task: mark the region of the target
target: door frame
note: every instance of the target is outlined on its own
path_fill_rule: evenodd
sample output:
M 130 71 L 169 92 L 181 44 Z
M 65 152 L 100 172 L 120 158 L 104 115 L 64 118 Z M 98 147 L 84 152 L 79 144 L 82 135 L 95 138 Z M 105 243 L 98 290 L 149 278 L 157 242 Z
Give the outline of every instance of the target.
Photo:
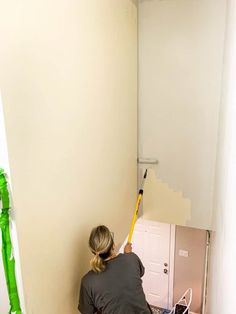
M 174 275 L 175 257 L 175 247 L 176 229 L 176 225 L 172 224 L 170 224 L 170 245 L 169 262 L 170 268 L 169 266 L 169 271 L 168 294 L 168 309 L 172 309 L 174 300 Z

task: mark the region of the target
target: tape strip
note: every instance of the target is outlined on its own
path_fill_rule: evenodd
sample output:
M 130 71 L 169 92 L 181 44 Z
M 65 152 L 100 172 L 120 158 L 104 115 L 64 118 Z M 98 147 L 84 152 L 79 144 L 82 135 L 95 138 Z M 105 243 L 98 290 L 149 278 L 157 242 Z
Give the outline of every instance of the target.
M 23 314 L 20 305 L 20 301 L 18 293 L 16 278 L 15 271 L 15 260 L 12 254 L 12 245 L 10 233 L 9 214 L 10 204 L 10 200 L 8 186 L 6 176 L 3 169 L 0 169 L 0 198 L 2 206 L 1 210 L 0 219 L 0 225 L 2 237 L 2 256 L 5 274 L 6 281 L 8 292 L 10 307 L 9 314 L 13 313 L 18 314 Z

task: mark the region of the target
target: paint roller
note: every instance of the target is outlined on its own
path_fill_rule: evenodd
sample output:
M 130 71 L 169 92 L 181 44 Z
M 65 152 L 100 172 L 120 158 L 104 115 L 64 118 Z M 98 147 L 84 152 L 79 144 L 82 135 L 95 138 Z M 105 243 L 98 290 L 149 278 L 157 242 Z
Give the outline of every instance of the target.
M 131 243 L 133 233 L 135 224 L 137 219 L 140 205 L 143 195 L 144 190 L 144 186 L 147 175 L 147 173 L 148 169 L 146 168 L 139 191 L 136 203 L 135 210 L 132 221 L 129 233 L 128 239 L 128 243 Z M 154 166 L 154 167 L 158 164 L 158 160 L 157 159 L 149 158 L 138 158 L 137 163 L 143 165 L 149 165 L 146 167 Z

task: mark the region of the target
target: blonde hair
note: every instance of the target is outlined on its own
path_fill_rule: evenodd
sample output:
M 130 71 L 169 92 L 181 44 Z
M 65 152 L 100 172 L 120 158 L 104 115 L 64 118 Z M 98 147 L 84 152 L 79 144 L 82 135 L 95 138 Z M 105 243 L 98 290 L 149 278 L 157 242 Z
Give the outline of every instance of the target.
M 94 255 L 90 262 L 91 267 L 93 271 L 98 273 L 104 271 L 106 267 L 105 263 L 105 259 L 107 259 L 111 254 L 111 253 L 114 243 L 112 235 L 110 231 L 106 226 L 102 225 L 101 225 L 92 229 L 89 240 L 89 245 L 90 249 Z

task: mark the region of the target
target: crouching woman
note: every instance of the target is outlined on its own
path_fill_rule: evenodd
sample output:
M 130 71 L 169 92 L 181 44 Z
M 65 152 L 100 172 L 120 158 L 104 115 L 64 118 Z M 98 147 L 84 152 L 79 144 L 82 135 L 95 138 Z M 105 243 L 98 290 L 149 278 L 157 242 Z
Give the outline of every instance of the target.
M 94 255 L 91 261 L 91 270 L 82 278 L 80 290 L 80 297 L 78 309 L 83 314 L 91 314 L 95 313 L 110 314 L 148 314 L 153 313 L 147 303 L 143 290 L 141 277 L 144 275 L 144 267 L 138 256 L 132 252 L 131 244 L 127 243 L 124 249 L 124 254 L 115 254 L 115 246 L 112 234 L 106 226 L 101 225 L 92 230 L 89 239 L 89 247 Z

